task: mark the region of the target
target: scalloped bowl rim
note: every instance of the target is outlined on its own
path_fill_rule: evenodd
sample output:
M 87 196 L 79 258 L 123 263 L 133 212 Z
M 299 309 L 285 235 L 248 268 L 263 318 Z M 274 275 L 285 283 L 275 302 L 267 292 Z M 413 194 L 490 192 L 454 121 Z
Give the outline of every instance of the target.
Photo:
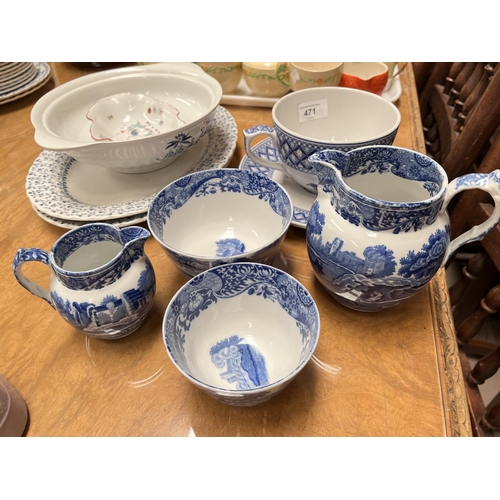
M 187 124 L 180 118 L 180 112 L 175 107 L 168 103 L 160 100 L 148 94 L 127 92 L 120 92 L 120 93 L 109 95 L 98 100 L 87 112 L 86 116 L 90 123 L 89 127 L 92 138 L 97 142 L 105 141 L 118 142 L 126 142 L 110 138 L 97 139 L 92 131 L 98 126 L 103 126 L 99 119 L 98 113 L 102 112 L 98 108 L 103 105 L 108 101 L 115 99 L 119 99 L 121 96 L 126 96 L 129 98 L 129 102 L 133 99 L 147 107 L 146 101 L 142 102 L 143 98 L 147 98 L 151 104 L 151 102 L 157 103 L 166 106 L 165 112 L 172 117 L 179 123 L 182 122 L 183 124 L 164 132 L 153 135 L 158 135 L 175 131 Z M 144 137 L 137 136 L 125 140 L 127 141 L 143 139 Z M 172 108 L 177 112 L 175 113 L 167 108 Z M 112 136 L 117 134 L 115 133 L 109 135 Z M 127 98 L 123 97 L 124 102 Z

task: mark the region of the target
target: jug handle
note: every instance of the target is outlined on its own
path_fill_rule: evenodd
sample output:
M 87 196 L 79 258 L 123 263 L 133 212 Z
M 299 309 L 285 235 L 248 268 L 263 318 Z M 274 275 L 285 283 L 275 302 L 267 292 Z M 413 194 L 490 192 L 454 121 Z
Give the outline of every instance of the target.
M 27 262 L 33 261 L 40 262 L 49 266 L 49 254 L 43 250 L 35 248 L 20 248 L 14 258 L 12 266 L 15 277 L 20 284 L 32 294 L 45 300 L 50 305 L 54 308 L 49 292 L 26 277 L 22 271 L 22 266 Z
M 270 137 L 276 150 L 278 150 L 278 142 L 276 133 L 274 129 L 266 125 L 256 125 L 258 126 L 243 130 L 245 149 L 247 155 L 255 164 L 283 172 L 285 173 L 280 162 L 273 162 L 266 159 L 258 157 L 252 150 L 251 147 L 253 139 L 259 136 L 264 135 Z
M 492 229 L 500 222 L 500 170 L 496 170 L 488 174 L 467 174 L 456 179 L 449 184 L 445 196 L 441 212 L 445 211 L 449 203 L 454 196 L 460 192 L 471 189 L 480 189 L 490 194 L 494 202 L 494 209 L 490 217 L 482 223 L 470 229 L 450 242 L 442 264 L 444 266 L 457 249 L 467 243 L 480 240 Z

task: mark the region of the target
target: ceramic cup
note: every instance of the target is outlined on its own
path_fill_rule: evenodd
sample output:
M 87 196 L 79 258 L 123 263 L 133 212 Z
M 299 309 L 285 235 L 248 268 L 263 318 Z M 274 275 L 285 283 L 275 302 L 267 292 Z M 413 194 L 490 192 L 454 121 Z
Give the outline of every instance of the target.
M 340 86 L 358 89 L 381 95 L 388 81 L 389 70 L 386 64 L 382 62 L 345 62 L 342 77 L 340 82 Z
M 338 86 L 342 76 L 344 63 L 340 62 L 288 62 L 290 88 L 294 91 L 315 87 L 332 86 Z
M 243 62 L 243 73 L 245 81 L 252 92 L 257 96 L 270 97 L 282 97 L 290 91 L 288 80 L 286 63 L 270 62 Z
M 334 149 L 345 152 L 358 147 L 378 144 L 392 145 L 402 117 L 396 106 L 384 98 L 371 93 L 353 89 L 337 87 L 319 87 L 293 92 L 281 98 L 273 107 L 272 114 L 274 128 L 264 125 L 258 125 L 252 128 L 243 130 L 246 154 L 253 163 L 282 172 L 310 192 L 316 193 L 318 180 L 315 170 L 309 163 L 308 157 L 315 152 L 327 149 Z M 252 151 L 252 140 L 262 135 L 270 137 L 281 161 L 275 162 L 260 157 Z
M 241 80 L 243 72 L 241 62 L 198 62 L 197 64 L 209 75 L 216 79 L 221 84 L 224 94 L 232 93 L 238 86 Z

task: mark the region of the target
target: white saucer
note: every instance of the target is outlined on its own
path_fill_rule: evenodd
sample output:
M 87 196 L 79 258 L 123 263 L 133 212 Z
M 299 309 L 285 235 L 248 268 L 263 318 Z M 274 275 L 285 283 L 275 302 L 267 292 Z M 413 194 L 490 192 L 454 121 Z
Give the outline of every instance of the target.
M 96 221 L 118 219 L 146 213 L 151 202 L 159 191 L 168 184 L 191 172 L 226 167 L 233 156 L 237 141 L 237 126 L 231 114 L 224 108 L 219 105 L 208 133 L 193 147 L 180 156 L 176 162 L 160 170 L 143 174 L 124 174 L 78 161 L 64 154 L 46 150 L 41 153 L 29 170 L 26 182 L 26 193 L 34 208 L 48 216 L 73 222 L 78 221 Z
M 58 227 L 69 229 L 81 226 L 88 223 L 88 221 L 75 221 L 53 217 L 47 215 L 33 207 L 36 214 L 41 218 L 47 222 Z M 113 225 L 116 227 L 124 227 L 138 224 L 147 220 L 147 212 L 133 216 L 115 219 L 103 220 L 99 221 Z
M 19 99 L 27 95 L 32 93 L 44 85 L 50 77 L 50 66 L 44 62 L 35 62 L 34 64 L 36 68 L 36 73 L 33 79 L 32 79 L 24 85 L 9 92 L 0 94 L 0 105 L 6 103 Z
M 293 207 L 293 216 L 291 225 L 297 227 L 306 228 L 308 216 L 312 205 L 316 198 L 316 195 L 307 191 L 294 181 L 281 172 L 276 170 L 258 165 L 252 162 L 246 154 L 239 164 L 239 169 L 248 170 L 263 173 L 277 182 L 286 190 L 292 199 Z M 274 147 L 271 138 L 267 138 L 254 146 L 251 150 L 259 157 L 275 162 L 280 163 L 277 151 Z

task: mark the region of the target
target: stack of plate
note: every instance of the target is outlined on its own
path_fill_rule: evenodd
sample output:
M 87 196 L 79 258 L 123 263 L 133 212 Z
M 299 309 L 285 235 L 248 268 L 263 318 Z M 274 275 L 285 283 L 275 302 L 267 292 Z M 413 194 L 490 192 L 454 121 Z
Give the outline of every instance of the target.
M 80 160 L 76 160 L 65 154 L 46 150 L 41 153 L 29 170 L 26 182 L 26 193 L 36 213 L 44 220 L 54 225 L 70 229 L 91 222 L 106 222 L 119 227 L 136 224 L 146 220 L 149 206 L 158 192 L 170 183 L 191 172 L 227 167 L 235 151 L 237 140 L 237 126 L 231 114 L 220 105 L 217 109 L 208 132 L 197 144 L 184 153 L 172 164 L 162 169 L 144 174 L 126 174 L 92 165 Z
M 19 62 L 0 62 L 0 104 L 13 101 L 33 92 L 46 83 L 50 76 L 50 68 L 47 63 Z

